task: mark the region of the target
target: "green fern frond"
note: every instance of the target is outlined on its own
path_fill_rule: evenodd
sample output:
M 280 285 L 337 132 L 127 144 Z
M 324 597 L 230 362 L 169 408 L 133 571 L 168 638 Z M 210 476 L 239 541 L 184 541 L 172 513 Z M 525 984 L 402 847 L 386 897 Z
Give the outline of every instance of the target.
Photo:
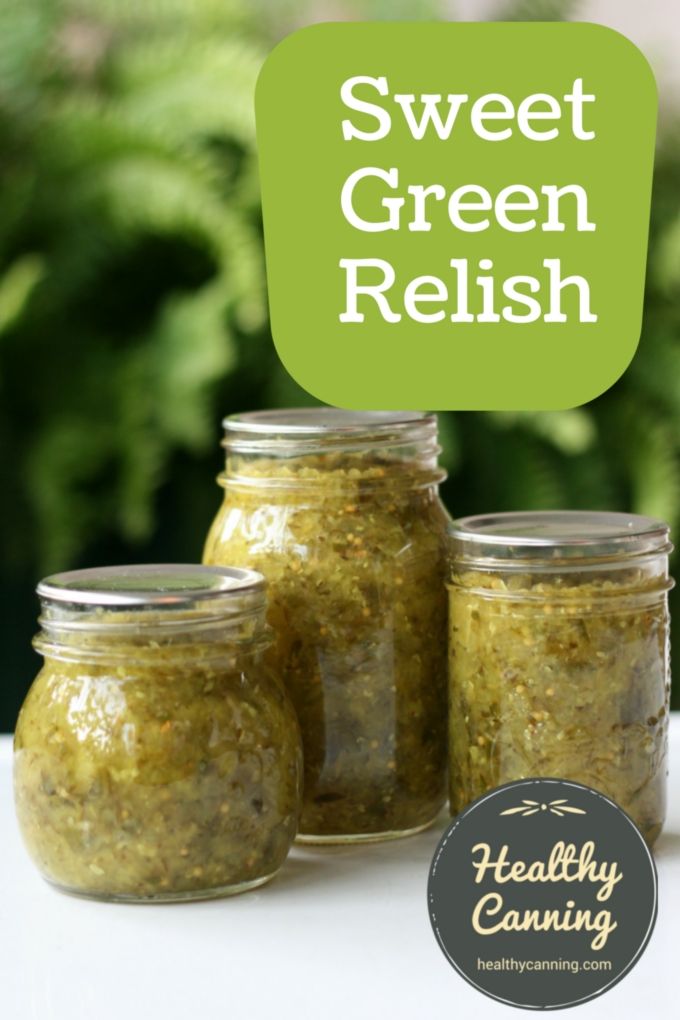
M 180 148 L 167 132 L 148 124 L 143 127 L 124 116 L 113 101 L 102 102 L 100 98 L 91 94 L 67 95 L 51 105 L 49 115 L 43 125 L 40 152 L 40 168 L 56 186 L 65 187 L 74 173 L 88 173 L 99 164 L 131 152 L 151 155 L 179 162 L 205 180 L 213 179 L 213 167 L 210 155 L 199 147 L 186 145 Z
M 449 413 L 439 415 L 438 426 L 438 432 L 439 442 L 442 449 L 440 462 L 447 472 L 453 476 L 462 463 L 463 455 L 460 432 L 456 416 Z
M 560 464 L 560 471 L 564 486 L 565 496 L 564 506 L 576 509 L 589 510 L 626 510 L 629 506 L 628 501 L 620 486 L 618 478 L 614 477 L 598 437 L 597 444 L 581 455 L 564 458 Z
M 636 512 L 650 515 L 675 524 L 680 518 L 680 461 L 677 440 L 666 424 L 660 421 L 649 420 L 629 444 L 632 491 L 632 509 Z
M 147 31 L 157 35 L 164 33 L 181 34 L 188 31 L 192 36 L 202 33 L 209 34 L 220 28 L 231 32 L 240 24 L 252 26 L 258 4 L 263 0 L 186 0 L 146 0 L 142 3 L 137 0 L 66 0 L 65 8 L 70 14 L 97 20 L 109 25 L 119 33 Z
M 369 16 L 373 20 L 397 21 L 406 20 L 410 21 L 421 20 L 436 20 L 442 17 L 443 7 L 441 0 L 371 0 L 370 11 L 368 15 L 362 11 L 356 13 L 356 17 L 360 18 L 362 14 Z
M 581 0 L 514 0 L 496 14 L 494 20 L 501 21 L 558 21 L 567 20 L 576 16 L 582 6 Z
M 114 449 L 112 431 L 107 423 L 94 421 L 72 413 L 64 415 L 41 432 L 26 455 L 22 470 L 35 521 L 35 556 L 44 572 L 59 569 L 70 562 L 106 521 L 102 521 L 102 506 L 91 498 L 94 479 L 103 480 Z
M 626 382 L 651 406 L 655 406 L 657 410 L 669 416 L 671 420 L 680 421 L 680 322 L 674 325 L 673 311 L 669 307 L 664 316 L 664 321 L 651 328 L 645 328 L 638 351 L 627 373 Z M 680 433 L 677 441 L 680 448 Z
M 114 423 L 117 458 L 112 472 L 116 491 L 114 524 L 121 534 L 133 541 L 141 541 L 150 535 L 154 527 L 154 495 L 163 478 L 172 448 L 172 438 L 158 427 L 157 411 L 160 393 L 153 369 L 154 359 L 146 343 L 118 361 L 116 392 L 119 396 Z
M 680 287 L 680 214 L 677 214 L 674 218 L 666 227 L 657 241 L 656 247 L 650 262 L 650 277 L 654 284 L 666 295 L 670 295 Z
M 545 440 L 558 451 L 567 455 L 582 453 L 591 447 L 596 437 L 596 428 L 590 411 L 584 407 L 560 411 L 536 411 L 490 412 L 491 419 L 503 428 L 518 426 Z
M 180 146 L 186 146 L 192 139 L 218 136 L 233 137 L 249 145 L 254 145 L 255 130 L 253 98 L 256 80 L 265 55 L 259 48 L 242 39 L 222 39 L 218 37 L 210 40 L 185 40 L 173 38 L 160 44 L 152 39 L 123 50 L 115 60 L 113 73 L 116 89 L 117 107 L 123 119 L 140 127 L 162 132 L 174 138 Z
M 78 190 L 77 201 L 83 211 L 93 207 L 105 210 L 108 238 L 118 235 L 121 243 L 141 234 L 182 236 L 208 248 L 214 255 L 222 277 L 227 280 L 239 322 L 247 328 L 256 327 L 264 321 L 265 312 L 264 273 L 259 238 L 250 224 L 240 217 L 236 211 L 222 203 L 210 188 L 202 186 L 200 180 L 179 161 L 129 153 L 126 157 L 111 161 L 82 183 Z
M 661 517 L 673 527 L 680 522 L 680 441 L 676 431 L 668 422 L 662 408 L 655 402 L 646 400 L 638 395 L 636 399 L 622 389 L 611 395 L 601 411 L 602 430 L 601 434 L 602 452 L 608 472 L 618 479 L 622 497 L 618 508 Z
M 228 326 L 228 297 L 219 281 L 195 294 L 168 298 L 150 342 L 153 348 L 153 386 L 157 404 L 155 412 L 158 425 L 167 439 L 193 449 L 204 449 L 213 438 L 214 418 L 211 398 L 214 385 L 234 363 L 234 349 Z
M 12 263 L 0 278 L 0 334 L 15 322 L 22 313 L 32 293 L 45 274 L 45 263 L 43 258 L 36 254 L 28 254 L 19 258 Z
M 0 10 L 0 108 L 13 109 L 17 112 L 28 112 L 39 99 L 49 68 L 49 48 L 59 17 L 57 0 L 3 0 Z
M 561 508 L 565 505 L 567 498 L 560 468 L 542 445 L 530 436 L 520 433 L 511 433 L 498 451 L 502 454 L 495 466 L 500 474 L 504 493 L 502 509 L 513 510 L 532 509 L 536 510 Z

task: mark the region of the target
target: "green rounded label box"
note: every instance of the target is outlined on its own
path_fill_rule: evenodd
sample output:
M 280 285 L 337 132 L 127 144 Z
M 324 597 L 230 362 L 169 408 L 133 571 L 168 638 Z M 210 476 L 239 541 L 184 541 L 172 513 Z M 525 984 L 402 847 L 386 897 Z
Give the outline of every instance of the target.
M 657 104 L 656 86 L 647 61 L 630 41 L 612 30 L 586 23 L 329 23 L 306 28 L 286 38 L 268 57 L 257 84 L 256 109 L 272 334 L 282 362 L 297 382 L 323 401 L 350 408 L 553 409 L 577 406 L 600 395 L 622 375 L 634 354 L 640 337 Z

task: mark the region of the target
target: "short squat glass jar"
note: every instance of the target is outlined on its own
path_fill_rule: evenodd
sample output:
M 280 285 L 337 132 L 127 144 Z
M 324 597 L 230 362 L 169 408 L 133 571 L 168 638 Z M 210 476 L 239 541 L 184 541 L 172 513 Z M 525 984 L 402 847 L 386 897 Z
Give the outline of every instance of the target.
M 646 517 L 615 513 L 577 512 L 540 512 L 471 517 L 455 522 L 452 533 L 452 575 L 450 587 L 450 798 L 454 814 L 484 791 L 506 782 L 532 776 L 558 777 L 584 783 L 605 793 L 629 813 L 651 845 L 661 830 L 665 814 L 669 693 L 668 555 L 671 549 L 667 525 Z
M 281 867 L 296 832 L 301 778 L 301 748 L 296 718 L 288 699 L 262 660 L 269 641 L 263 578 L 253 571 L 171 565 L 105 568 L 54 575 L 38 585 L 43 614 L 35 646 L 45 660 L 20 713 L 15 738 L 14 772 L 16 809 L 24 841 L 36 865 L 49 882 L 66 891 L 98 899 L 129 901 L 163 901 L 200 899 L 236 893 L 266 883 Z
M 444 803 L 446 780 L 446 530 L 449 520 L 437 494 L 444 474 L 439 467 L 436 417 L 417 413 L 350 412 L 329 408 L 245 413 L 225 420 L 226 471 L 220 478 L 226 494 L 205 547 L 205 562 L 249 565 L 266 575 L 270 596 L 269 619 L 277 635 L 272 655 L 290 693 L 302 728 L 305 767 L 300 839 L 310 842 L 341 842 L 395 838 L 422 829 L 433 821 Z

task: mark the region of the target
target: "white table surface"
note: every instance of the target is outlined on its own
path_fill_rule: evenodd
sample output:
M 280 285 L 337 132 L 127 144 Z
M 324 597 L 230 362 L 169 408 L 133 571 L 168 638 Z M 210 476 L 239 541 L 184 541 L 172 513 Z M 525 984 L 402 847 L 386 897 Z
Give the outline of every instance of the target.
M 510 1008 L 496 1003 L 468 986 L 447 963 L 432 934 L 426 907 L 426 882 L 431 856 L 445 823 L 411 839 L 361 848 L 306 850 L 295 848 L 280 875 L 267 887 L 229 899 L 198 904 L 129 906 L 98 903 L 61 895 L 42 882 L 23 850 L 14 818 L 11 793 L 11 737 L 1 737 L 0 746 L 0 1016 L 5 1020 L 257 1020 L 390 1020 L 452 1017 L 456 1020 L 508 1016 Z M 626 978 L 601 998 L 577 1008 L 587 1018 L 675 1018 L 680 1010 L 680 775 L 671 775 L 669 820 L 656 852 L 660 883 L 658 923 L 647 951 Z M 672 763 L 680 757 L 680 716 L 671 725 Z

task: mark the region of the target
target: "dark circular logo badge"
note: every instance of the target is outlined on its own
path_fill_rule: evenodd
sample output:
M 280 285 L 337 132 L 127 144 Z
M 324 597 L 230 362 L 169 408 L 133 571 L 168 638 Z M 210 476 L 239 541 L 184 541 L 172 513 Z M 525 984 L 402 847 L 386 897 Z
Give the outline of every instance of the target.
M 530 779 L 507 784 L 479 798 L 454 819 L 440 841 L 432 862 L 428 886 L 428 905 L 434 933 L 449 962 L 474 987 L 500 1002 L 528 1009 L 560 1009 L 589 1001 L 614 985 L 633 967 L 649 941 L 657 915 L 657 878 L 652 856 L 635 824 L 617 805 L 597 791 L 579 784 L 555 779 Z

